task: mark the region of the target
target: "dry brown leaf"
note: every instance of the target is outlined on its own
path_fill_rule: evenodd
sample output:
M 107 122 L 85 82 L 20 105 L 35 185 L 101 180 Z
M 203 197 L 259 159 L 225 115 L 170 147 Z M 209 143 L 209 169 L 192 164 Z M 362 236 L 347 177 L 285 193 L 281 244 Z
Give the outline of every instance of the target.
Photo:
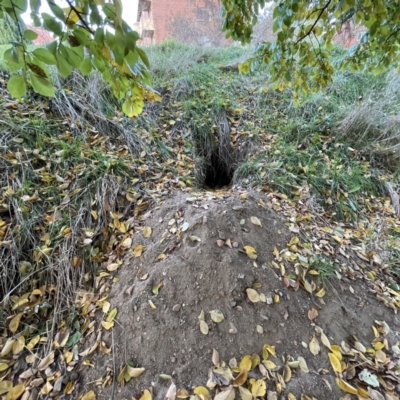
M 141 256 L 143 252 L 146 248 L 145 246 L 141 245 L 136 245 L 134 248 L 133 253 L 136 258 Z
M 235 398 L 235 389 L 231 386 L 229 386 L 229 387 L 223 390 L 214 397 L 214 400 L 234 400 Z
M 41 361 L 37 367 L 38 371 L 39 369 L 40 371 L 45 369 L 54 362 L 54 358 L 55 354 L 54 351 L 53 351 L 44 358 Z
M 234 380 L 233 383 L 235 387 L 242 386 L 247 380 L 248 375 L 248 371 L 244 369 L 242 369 L 239 374 Z
M 314 308 L 313 308 L 308 311 L 308 317 L 311 321 L 315 319 L 318 315 L 318 311 Z
M 213 349 L 212 360 L 213 364 L 217 367 L 219 366 L 219 354 L 217 350 L 215 349 Z

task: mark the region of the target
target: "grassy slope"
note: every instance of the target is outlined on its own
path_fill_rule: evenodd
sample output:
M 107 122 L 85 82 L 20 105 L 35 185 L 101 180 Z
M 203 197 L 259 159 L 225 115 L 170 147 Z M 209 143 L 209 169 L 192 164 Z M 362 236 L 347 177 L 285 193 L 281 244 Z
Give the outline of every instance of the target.
M 54 334 L 61 320 L 71 327 L 72 345 L 78 341 L 83 322 L 73 306 L 74 295 L 85 281 L 98 288 L 109 285 L 106 266 L 121 259 L 127 250 L 127 240 L 134 231 L 140 229 L 140 217 L 151 203 L 171 189 L 195 190 L 208 154 L 220 139 L 220 123 L 226 121 L 235 153 L 250 148 L 249 156 L 238 161 L 233 183 L 243 186 L 251 186 L 280 198 L 291 211 L 291 223 L 303 224 L 305 248 L 312 248 L 307 242 L 317 224 L 330 226 L 334 239 L 360 247 L 365 257 L 372 257 L 379 252 L 386 258 L 382 261 L 395 273 L 389 277 L 393 282 L 400 273 L 398 235 L 400 224 L 392 213 L 382 188 L 384 180 L 397 184 L 398 172 L 394 157 L 389 170 L 382 160 L 395 155 L 374 151 L 374 131 L 360 143 L 358 133 L 339 134 L 338 123 L 367 99 L 381 98 L 388 86 L 388 78 L 338 72 L 327 92 L 305 99 L 299 108 L 293 105 L 290 92 L 276 92 L 268 88 L 268 81 L 264 70 L 250 76 L 239 75 L 235 69 L 219 68 L 244 58 L 250 50 L 237 47 L 218 49 L 189 46 L 168 42 L 148 49 L 155 87 L 163 96 L 163 104 L 150 104 L 138 119 L 129 120 L 114 111 L 115 104 L 100 81 L 94 76 L 84 80 L 77 76 L 65 82 L 71 94 L 64 97 L 60 92 L 57 100 L 48 106 L 44 100 L 33 97 L 25 105 L 12 101 L 3 91 L 0 148 L 0 242 L 0 253 L 2 280 L 0 291 L 11 294 L 3 305 L 4 316 L 12 315 L 11 307 L 25 294 L 44 284 L 56 286 L 56 292 L 48 286 L 35 304 L 50 303 L 53 311 L 40 308 L 25 318 L 24 325 L 34 326 L 37 335 Z M 322 280 L 335 272 L 326 252 L 317 250 L 310 261 L 310 267 L 319 271 Z M 397 113 L 395 94 L 385 106 L 386 119 Z M 307 212 L 301 213 L 302 204 L 307 205 Z M 357 231 L 350 241 L 348 234 Z M 341 57 L 338 50 L 333 57 Z

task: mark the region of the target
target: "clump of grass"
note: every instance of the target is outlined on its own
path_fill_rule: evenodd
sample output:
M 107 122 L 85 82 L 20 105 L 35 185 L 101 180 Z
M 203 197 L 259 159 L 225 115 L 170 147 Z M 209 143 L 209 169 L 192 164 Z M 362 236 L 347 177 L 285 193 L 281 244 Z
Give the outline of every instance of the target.
M 312 275 L 317 277 L 317 278 L 323 286 L 326 286 L 329 280 L 337 277 L 337 273 L 339 270 L 339 266 L 338 264 L 319 256 L 315 256 L 310 259 L 309 268 L 308 272 L 315 271 L 318 275 Z

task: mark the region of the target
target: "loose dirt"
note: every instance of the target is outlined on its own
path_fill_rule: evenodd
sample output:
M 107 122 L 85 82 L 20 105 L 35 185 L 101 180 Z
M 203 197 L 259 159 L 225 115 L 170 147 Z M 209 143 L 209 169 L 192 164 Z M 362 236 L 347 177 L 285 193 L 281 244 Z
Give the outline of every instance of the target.
M 291 237 L 283 218 L 266 206 L 266 196 L 256 192 L 219 194 L 205 192 L 198 197 L 185 193 L 176 193 L 146 215 L 144 222 L 153 231 L 147 239 L 141 231 L 132 236 L 132 248 L 142 244 L 145 248 L 140 257 L 128 256 L 118 271 L 119 282 L 113 284 L 109 297 L 111 307 L 118 310 L 113 330 L 103 331 L 102 341 L 112 350 L 110 354 L 94 353 L 90 358 L 95 367 L 82 366 L 82 393 L 93 389 L 99 398 L 132 399 L 151 386 L 155 399 L 163 399 L 171 382 L 159 378 L 160 374 L 170 374 L 178 388 L 185 388 L 190 392 L 195 386 L 206 385 L 214 348 L 218 351 L 220 360 L 234 365 L 233 358 L 239 363 L 243 356 L 255 353 L 261 355 L 263 345 L 276 346 L 276 357 L 269 357 L 279 368 L 288 360 L 304 357 L 309 370 L 308 374 L 296 367 L 278 399 L 286 399 L 289 391 L 299 398 L 303 394 L 319 399 L 338 399 L 343 395 L 335 381 L 335 375 L 329 362 L 326 349 L 321 343 L 321 351 L 315 357 L 308 347 L 316 326 L 321 327 L 332 343 L 339 344 L 351 334 L 367 346 L 375 338 L 371 328 L 375 320 L 386 321 L 392 330 L 388 337 L 389 344 L 395 344 L 400 324 L 394 313 L 376 300 L 363 283 L 352 283 L 352 292 L 345 281 L 331 280 L 325 296 L 321 298 L 311 295 L 301 288 L 296 291 L 285 287 L 275 268 L 271 268 L 274 247 L 283 248 Z M 113 370 L 115 380 L 128 360 L 136 367 L 142 367 L 146 370 L 140 377 L 131 379 L 123 388 L 116 382 L 104 388 L 94 382 Z M 266 296 L 264 302 L 251 303 L 246 291 L 249 287 Z M 203 311 L 209 331 L 206 335 L 201 332 L 199 317 Z M 218 323 L 212 321 L 211 310 L 219 310 L 225 318 Z M 256 251 L 257 259 L 250 259 L 243 249 L 251 245 Z M 277 390 L 271 374 L 267 382 L 267 391 Z M 94 344 L 97 334 L 91 334 L 83 347 Z M 249 377 L 261 378 L 260 372 L 257 367 L 249 373 Z M 318 310 L 318 316 L 311 321 L 307 313 L 312 309 Z M 252 223 L 251 217 L 257 217 L 262 226 Z

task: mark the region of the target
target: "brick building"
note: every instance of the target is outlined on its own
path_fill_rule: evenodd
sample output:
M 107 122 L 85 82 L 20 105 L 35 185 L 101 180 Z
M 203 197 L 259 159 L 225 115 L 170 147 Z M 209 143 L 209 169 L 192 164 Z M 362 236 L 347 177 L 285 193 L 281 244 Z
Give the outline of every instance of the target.
M 183 35 L 190 35 L 189 29 L 207 43 L 210 39 L 210 31 L 213 30 L 221 32 L 222 19 L 220 18 L 221 0 L 138 0 L 137 21 L 133 27 L 141 36 L 143 44 L 148 44 L 159 43 L 163 41 L 168 37 L 175 37 L 172 31 L 177 32 L 181 30 Z
M 359 44 L 362 38 L 366 31 L 366 28 L 362 25 L 357 25 L 352 21 L 348 21 L 343 25 L 341 30 L 334 36 L 333 40 L 334 42 L 347 48 L 349 48 Z

